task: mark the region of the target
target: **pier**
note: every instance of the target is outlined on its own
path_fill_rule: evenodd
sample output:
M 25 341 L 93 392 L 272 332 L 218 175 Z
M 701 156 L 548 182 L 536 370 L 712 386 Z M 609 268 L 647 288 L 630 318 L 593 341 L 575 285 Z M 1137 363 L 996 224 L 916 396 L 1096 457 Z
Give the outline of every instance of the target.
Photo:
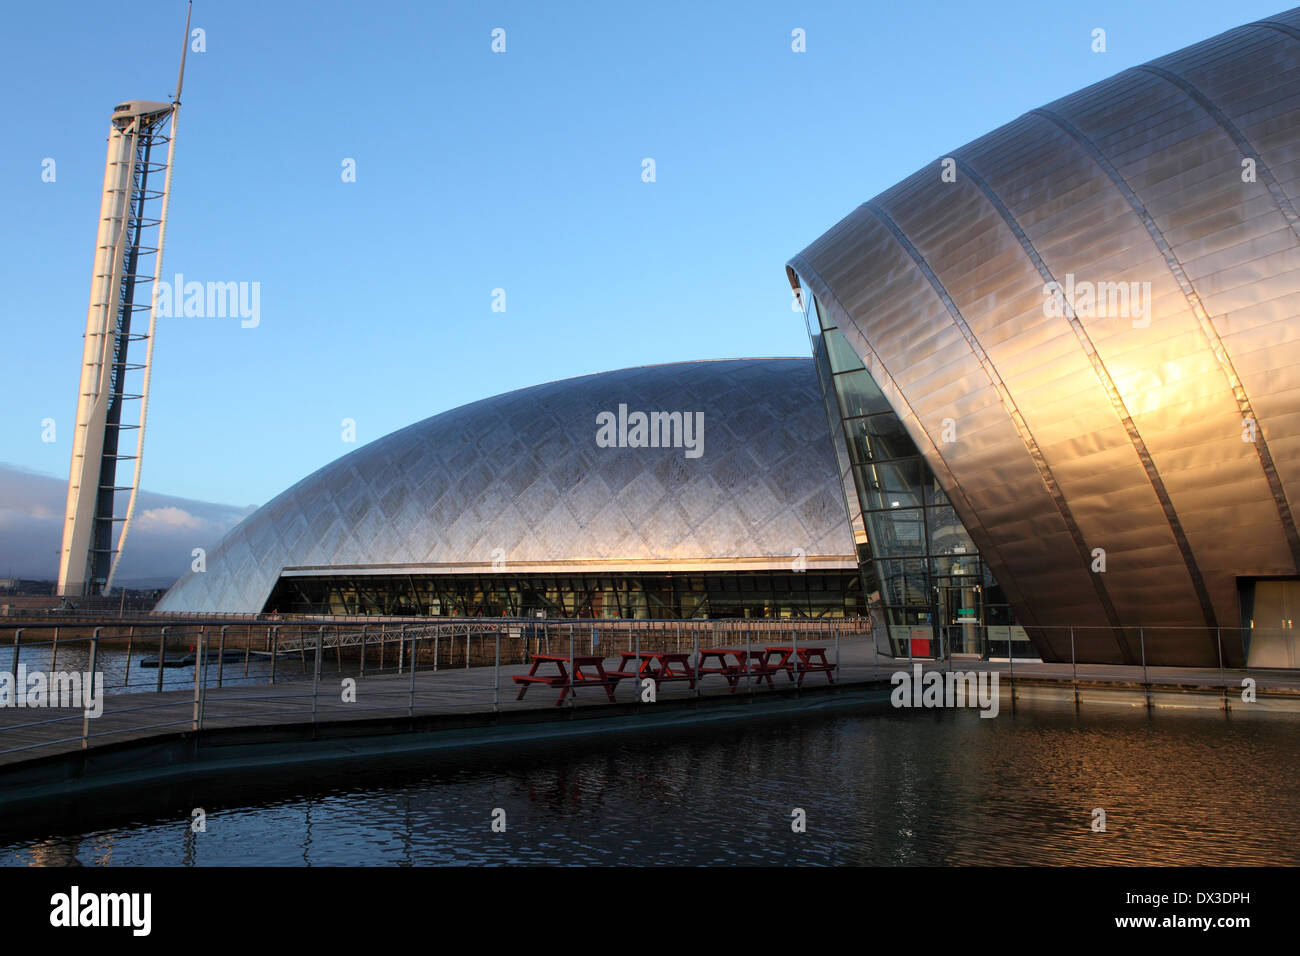
M 1042 706 L 1217 710 L 1229 718 L 1267 714 L 1300 715 L 1300 672 L 1061 664 L 1011 660 L 911 660 L 882 653 L 864 621 L 710 621 L 688 622 L 461 620 L 448 622 L 193 624 L 96 626 L 89 637 L 56 637 L 25 626 L 11 635 L 12 661 L 0 660 L 0 668 L 16 677 L 19 667 L 96 671 L 107 675 L 102 717 L 90 718 L 78 709 L 0 707 L 0 805 L 227 769 L 526 739 L 732 720 L 791 719 L 799 714 L 850 707 L 889 710 L 895 673 L 955 671 L 997 674 L 1000 710 Z M 735 658 L 785 660 L 785 666 L 721 672 L 699 667 L 704 652 L 716 663 L 719 648 L 731 648 Z M 558 665 L 560 678 L 534 684 L 520 701 L 521 679 L 535 673 L 538 655 Z M 604 659 L 610 687 L 580 679 L 570 661 Z M 176 660 L 188 653 L 192 662 L 180 667 L 141 668 L 144 655 Z M 662 657 L 681 662 L 656 683 L 645 661 Z

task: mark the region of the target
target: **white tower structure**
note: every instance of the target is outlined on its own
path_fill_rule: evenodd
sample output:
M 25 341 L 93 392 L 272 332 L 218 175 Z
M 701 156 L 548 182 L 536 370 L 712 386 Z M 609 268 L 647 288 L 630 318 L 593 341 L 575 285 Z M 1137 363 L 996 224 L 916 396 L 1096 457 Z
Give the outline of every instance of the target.
M 186 31 L 175 95 L 170 104 L 136 99 L 115 106 L 111 119 L 85 335 L 58 582 L 60 595 L 103 596 L 110 591 L 134 511 L 140 479 L 148 401 L 157 301 L 190 20 L 187 12 Z M 133 462 L 130 484 L 119 484 L 118 462 Z M 143 343 L 144 361 L 127 356 L 132 343 Z M 134 455 L 127 439 L 123 450 L 123 432 L 135 432 Z M 127 495 L 125 507 L 118 510 L 119 495 Z

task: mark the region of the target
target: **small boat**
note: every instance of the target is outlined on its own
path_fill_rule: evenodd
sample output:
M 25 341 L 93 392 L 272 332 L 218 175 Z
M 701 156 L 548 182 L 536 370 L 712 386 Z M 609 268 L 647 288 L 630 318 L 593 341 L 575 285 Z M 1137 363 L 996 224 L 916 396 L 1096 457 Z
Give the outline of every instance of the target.
M 242 662 L 245 657 L 245 651 L 232 649 L 223 651 L 209 650 L 207 654 L 207 664 L 223 661 L 228 662 Z M 181 656 L 164 656 L 162 666 L 166 668 L 194 666 L 197 660 L 197 654 L 192 652 Z M 138 666 L 145 668 L 156 668 L 160 665 L 157 656 L 142 659 Z

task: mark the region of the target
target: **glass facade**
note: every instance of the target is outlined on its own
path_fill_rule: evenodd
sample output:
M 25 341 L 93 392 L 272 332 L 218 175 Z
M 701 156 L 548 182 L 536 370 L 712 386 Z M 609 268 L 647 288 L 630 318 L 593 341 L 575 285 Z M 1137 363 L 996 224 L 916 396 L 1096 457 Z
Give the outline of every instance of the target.
M 548 618 L 694 619 L 721 618 L 804 618 L 866 616 L 859 573 L 849 570 L 798 572 L 762 571 L 547 574 L 499 573 L 476 575 L 445 574 L 281 576 L 263 611 L 289 614 L 534 617 L 540 613 Z
M 863 362 L 826 311 L 805 288 L 801 293 L 809 336 L 843 472 L 847 507 L 854 528 L 863 587 L 872 608 L 881 611 L 895 656 L 935 657 L 956 655 L 1006 656 L 1013 642 L 1016 655 L 1035 657 L 1023 628 L 1016 626 L 1006 600 L 943 491 Z

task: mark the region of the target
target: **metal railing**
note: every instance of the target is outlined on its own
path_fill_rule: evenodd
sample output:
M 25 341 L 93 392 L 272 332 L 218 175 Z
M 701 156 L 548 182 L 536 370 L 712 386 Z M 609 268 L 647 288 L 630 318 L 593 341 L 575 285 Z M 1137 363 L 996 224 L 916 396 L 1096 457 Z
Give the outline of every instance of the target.
M 420 622 L 246 623 L 147 626 L 124 623 L 98 626 L 87 636 L 61 625 L 24 626 L 0 633 L 0 671 L 7 671 L 15 689 L 32 673 L 96 675 L 103 680 L 103 716 L 49 709 L 31 714 L 0 706 L 0 760 L 180 729 L 194 731 L 251 724 L 298 723 L 445 713 L 488 712 L 558 703 L 570 708 L 617 701 L 640 704 L 664 698 L 721 694 L 749 697 L 781 687 L 798 693 L 810 679 L 830 683 L 877 680 L 922 659 L 889 655 L 887 642 L 862 619 L 653 621 L 486 619 L 426 619 Z M 1081 680 L 1142 681 L 1149 699 L 1154 681 L 1195 681 L 1226 696 L 1250 672 L 1240 668 L 1251 642 L 1232 630 L 1133 628 L 1129 635 L 1107 628 L 1065 627 L 1035 634 L 1054 650 L 1055 664 L 1033 664 L 1015 656 L 999 665 L 939 655 L 922 666 L 999 668 L 1014 682 L 1024 675 L 1072 682 L 1077 696 Z M 1213 639 L 1215 667 L 1177 668 L 1150 665 L 1150 653 L 1201 640 L 1202 659 Z M 1107 640 L 1135 658 L 1119 665 L 1078 663 L 1082 647 L 1092 656 Z M 1300 670 L 1277 668 L 1266 672 L 1300 689 Z
M 499 710 L 514 703 L 501 690 L 520 690 L 516 680 L 538 655 L 562 653 L 570 658 L 618 658 L 629 652 L 638 666 L 651 654 L 686 655 L 686 668 L 694 673 L 701 650 L 730 646 L 761 647 L 832 642 L 838 664 L 840 639 L 866 640 L 870 623 L 864 619 L 655 621 L 490 619 L 426 620 L 422 622 L 269 623 L 152 626 L 126 623 L 96 626 L 88 636 L 64 625 L 25 625 L 0 634 L 0 670 L 8 671 L 16 688 L 32 673 L 94 675 L 103 679 L 103 716 L 91 718 L 82 710 L 65 713 L 47 709 L 29 720 L 14 719 L 16 712 L 0 707 L 0 757 L 155 733 L 167 729 L 190 729 L 254 722 L 311 721 L 466 710 Z M 576 707 L 578 694 L 588 689 L 569 666 L 566 704 Z M 641 681 L 624 677 L 612 685 L 638 688 Z M 787 676 L 798 687 L 798 655 Z M 417 672 L 450 679 L 417 682 Z M 746 674 L 745 691 L 754 692 L 753 680 Z M 689 683 L 699 695 L 703 677 Z M 537 694 L 520 706 L 535 706 Z

